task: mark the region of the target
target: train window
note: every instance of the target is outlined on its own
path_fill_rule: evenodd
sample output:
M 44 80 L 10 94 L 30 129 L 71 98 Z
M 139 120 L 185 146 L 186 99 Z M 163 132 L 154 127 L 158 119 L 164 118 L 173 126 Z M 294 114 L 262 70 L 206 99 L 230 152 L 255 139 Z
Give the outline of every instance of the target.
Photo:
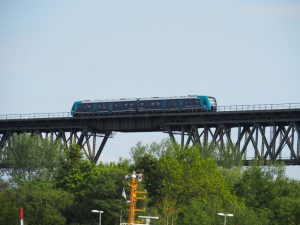
M 156 103 L 157 106 L 160 106 L 160 102 L 158 100 Z
M 150 104 L 151 106 L 155 106 L 155 102 L 151 102 Z
M 141 101 L 140 106 L 144 106 L 144 102 L 142 102 Z
M 82 104 L 81 107 L 81 111 L 84 111 L 82 112 L 88 111 L 88 105 L 86 104 Z

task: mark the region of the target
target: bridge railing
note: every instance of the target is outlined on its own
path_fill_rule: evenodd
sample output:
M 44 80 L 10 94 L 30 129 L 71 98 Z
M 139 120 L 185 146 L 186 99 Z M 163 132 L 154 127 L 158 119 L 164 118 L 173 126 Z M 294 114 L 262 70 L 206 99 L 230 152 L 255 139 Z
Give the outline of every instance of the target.
M 223 106 L 219 106 L 217 107 L 217 111 L 256 111 L 267 110 L 292 109 L 300 109 L 300 103 L 282 103 L 280 104 L 265 104 L 247 105 L 235 105 Z
M 0 120 L 21 119 L 29 119 L 46 118 L 52 118 L 67 117 L 71 117 L 71 113 L 69 112 L 55 112 L 53 113 L 37 113 L 19 114 L 6 114 L 0 115 Z

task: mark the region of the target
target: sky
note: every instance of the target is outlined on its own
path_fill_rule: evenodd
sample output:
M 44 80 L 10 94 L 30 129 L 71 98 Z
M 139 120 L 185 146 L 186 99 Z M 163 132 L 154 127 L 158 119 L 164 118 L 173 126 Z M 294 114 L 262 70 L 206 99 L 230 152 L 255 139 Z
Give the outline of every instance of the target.
M 291 0 L 227 1 L 206 1 L 196 0 L 176 1 L 140 0 L 84 1 L 72 0 L 32 1 L 0 0 L 0 114 L 69 112 L 74 101 L 88 99 L 104 99 L 160 96 L 211 95 L 216 97 L 219 105 L 234 105 L 292 103 L 300 103 L 299 83 L 300 79 L 300 2 Z M 138 133 L 132 134 L 117 133 L 108 142 L 100 158 L 101 161 L 114 161 L 121 157 L 127 157 L 131 148 L 138 142 L 149 144 L 153 141 L 159 141 L 167 136 L 161 133 L 147 134 Z M 295 176 L 299 171 L 299 167 L 293 167 L 289 172 Z

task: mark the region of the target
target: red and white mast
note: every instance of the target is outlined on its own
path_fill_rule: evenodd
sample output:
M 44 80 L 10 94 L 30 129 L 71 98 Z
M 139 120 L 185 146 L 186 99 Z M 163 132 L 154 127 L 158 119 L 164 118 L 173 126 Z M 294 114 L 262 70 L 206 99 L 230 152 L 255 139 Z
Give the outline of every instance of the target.
M 20 208 L 20 225 L 24 225 L 24 215 L 23 208 Z

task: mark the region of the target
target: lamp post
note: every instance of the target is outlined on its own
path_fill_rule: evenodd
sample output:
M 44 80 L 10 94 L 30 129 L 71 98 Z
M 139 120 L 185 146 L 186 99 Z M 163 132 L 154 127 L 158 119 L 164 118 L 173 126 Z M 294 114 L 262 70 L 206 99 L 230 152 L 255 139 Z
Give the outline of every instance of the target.
M 138 218 L 141 218 L 146 220 L 146 224 L 145 222 L 146 225 L 150 225 L 150 220 L 153 219 L 159 219 L 159 217 L 147 216 L 138 216 Z
M 91 210 L 92 213 L 99 213 L 99 225 L 101 225 L 101 214 L 104 213 L 103 211 L 99 210 Z
M 233 214 L 230 214 L 226 213 L 228 214 L 224 213 L 218 213 L 219 216 L 224 216 L 224 225 L 226 225 L 226 217 L 229 217 L 227 216 L 232 217 L 233 217 Z

